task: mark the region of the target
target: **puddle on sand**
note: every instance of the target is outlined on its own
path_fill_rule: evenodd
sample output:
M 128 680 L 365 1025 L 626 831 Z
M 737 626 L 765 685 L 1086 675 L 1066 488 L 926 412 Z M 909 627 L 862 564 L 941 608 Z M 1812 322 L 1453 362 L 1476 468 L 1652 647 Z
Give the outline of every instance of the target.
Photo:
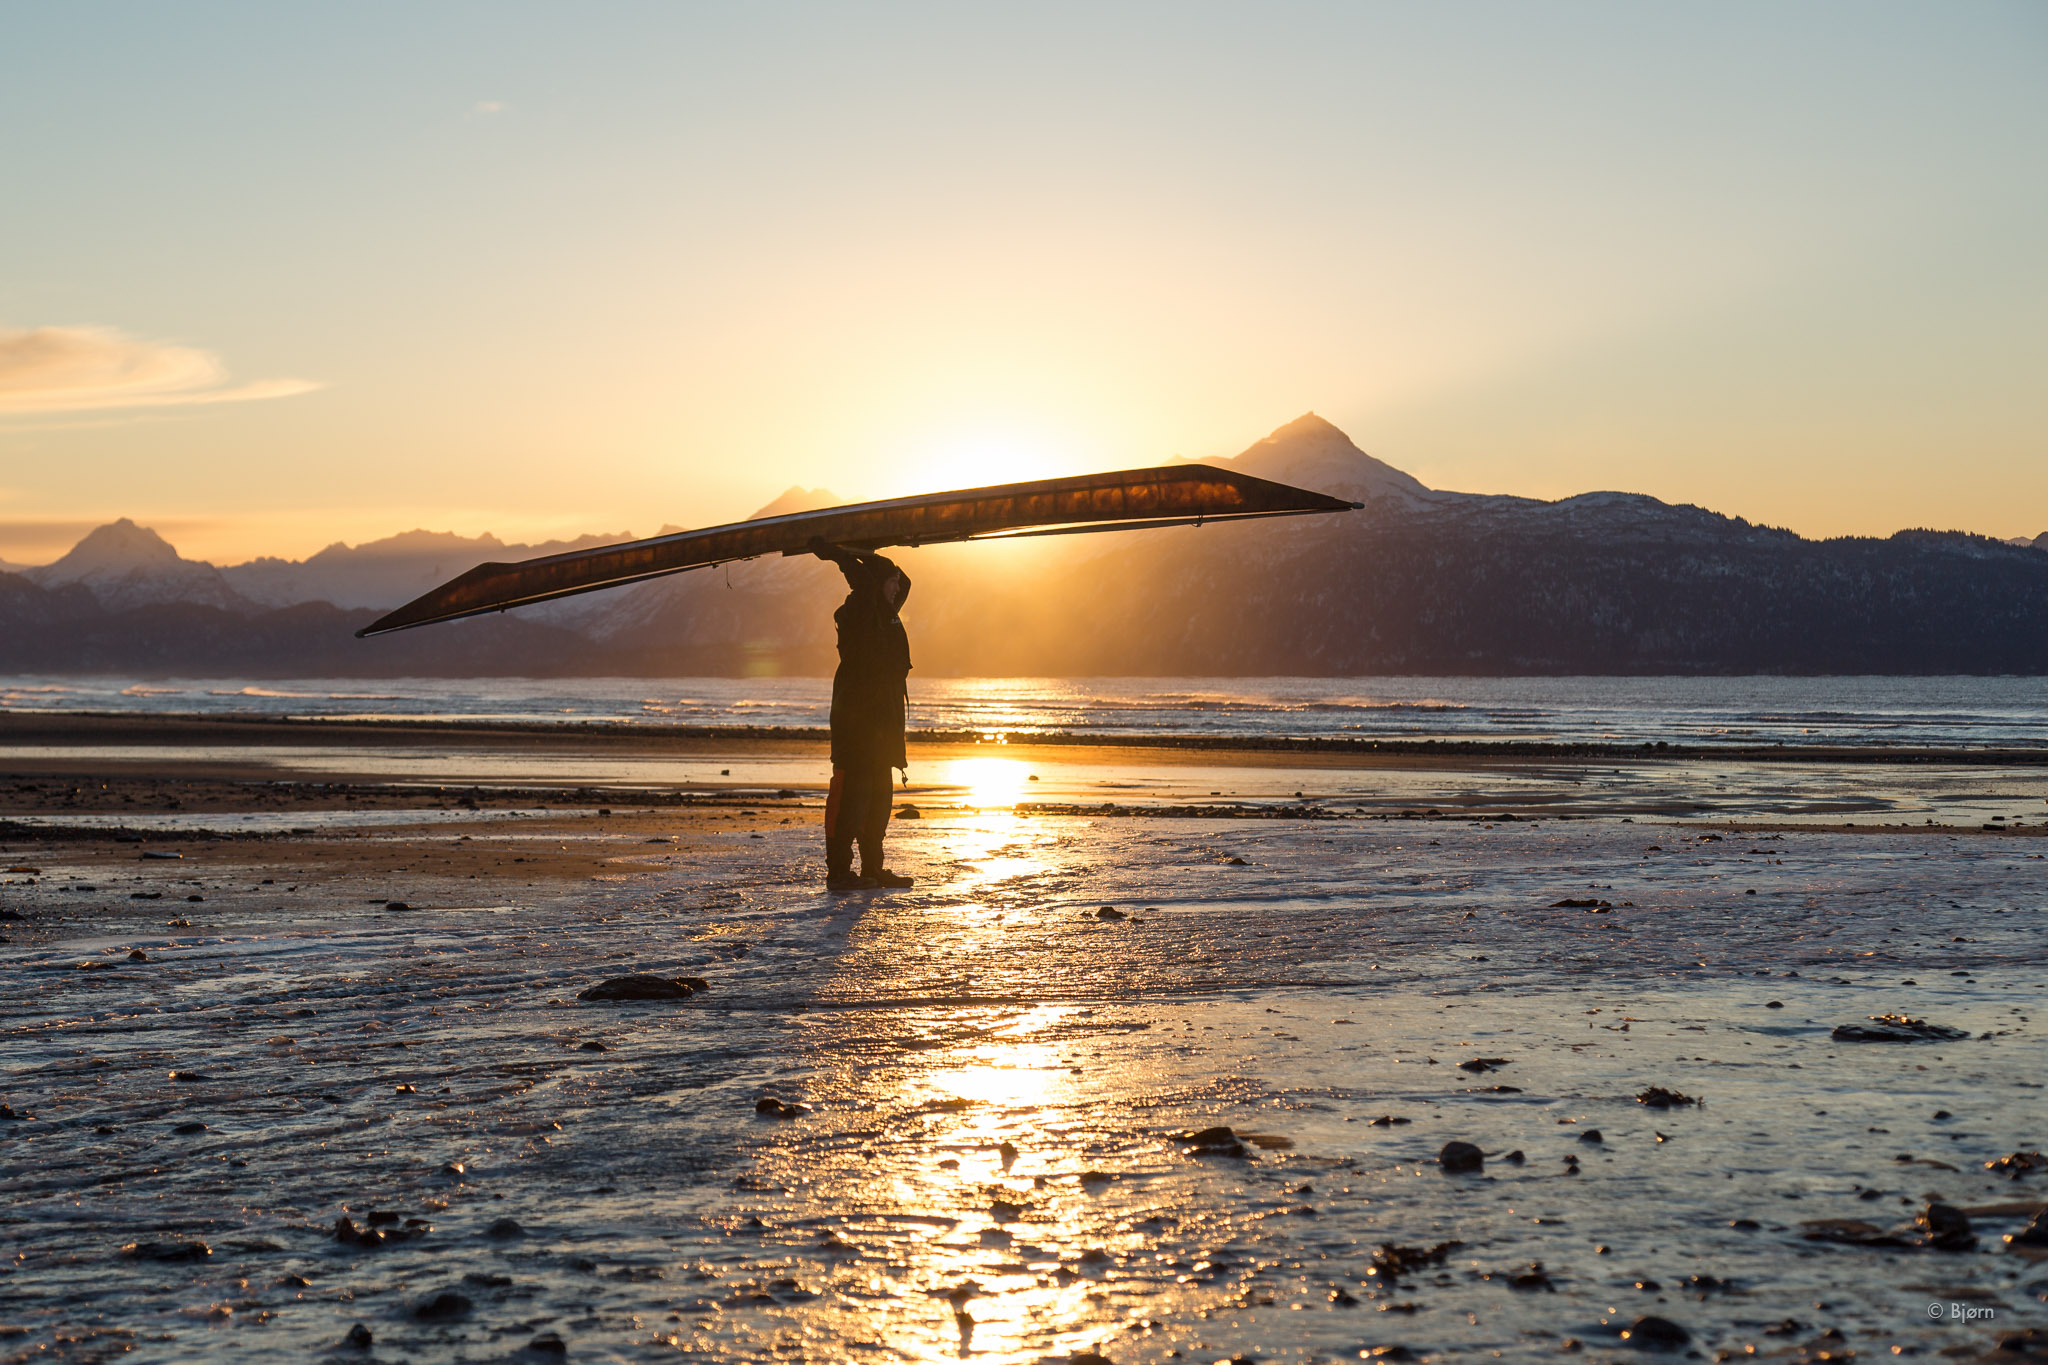
M 1791 833 L 1750 843 L 1598 822 L 1518 828 L 991 818 L 906 824 L 892 838 L 916 892 L 829 900 L 814 892 L 815 829 L 726 841 L 696 866 L 634 884 L 526 890 L 505 906 L 380 915 L 347 885 L 273 915 L 220 908 L 205 937 L 165 935 L 158 906 L 76 905 L 47 887 L 9 888 L 27 918 L 0 949 L 0 1098 L 33 1118 L 0 1128 L 5 1351 L 49 1358 L 259 1359 L 316 1354 L 362 1321 L 384 1355 L 496 1361 L 553 1331 L 577 1358 L 1040 1360 L 1093 1349 L 1113 1360 L 1334 1359 L 1386 1344 L 1445 1359 L 1548 1355 L 1568 1336 L 1609 1354 L 1639 1314 L 1681 1323 L 1697 1350 L 1787 1352 L 1834 1326 L 1856 1350 L 1979 1348 L 2042 1314 L 2048 1268 L 1996 1248 L 2017 1215 L 1981 1215 L 1975 1254 L 1867 1250 L 1802 1241 L 1805 1219 L 1906 1220 L 1930 1192 L 1971 1207 L 2042 1196 L 2043 1182 L 1994 1180 L 1981 1163 L 2043 1138 L 2045 866 L 2005 840 Z M 681 1005 L 581 1006 L 576 989 L 626 969 L 704 975 L 713 989 Z M 1831 1026 L 1895 1008 L 1970 1030 L 1968 1041 L 1891 1047 L 1832 1043 Z M 432 1231 L 372 1252 L 336 1243 L 333 1219 L 423 1218 Z M 1440 1264 L 1393 1278 L 1372 1272 L 1378 1246 L 1456 1243 Z M 1177 1132 L 1219 1124 L 1256 1136 L 1240 1157 L 1190 1151 Z M 130 1259 L 123 1245 L 199 1241 L 212 1255 L 190 1263 Z M 1479 1175 L 1446 1176 L 1433 1157 L 1452 1138 L 1490 1154 Z M 79 951 L 134 942 L 153 960 L 81 972 Z M 1991 1322 L 1930 1321 L 1932 1300 L 1995 1308 Z M 1652 1112 L 1633 1097 L 1656 1084 L 1706 1104 Z M 469 1302 L 439 1321 L 414 1311 L 445 1288 Z M 755 1114 L 764 1095 L 809 1108 L 791 1120 Z M 1549 1287 L 1515 1287 L 1536 1261 Z

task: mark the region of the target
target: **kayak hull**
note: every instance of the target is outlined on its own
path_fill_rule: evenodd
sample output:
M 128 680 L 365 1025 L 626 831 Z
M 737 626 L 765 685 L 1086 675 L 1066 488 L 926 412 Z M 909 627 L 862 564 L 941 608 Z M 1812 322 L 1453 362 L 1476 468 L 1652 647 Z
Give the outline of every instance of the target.
M 514 563 L 484 563 L 381 618 L 356 634 L 365 637 L 609 588 L 697 568 L 774 554 L 803 554 L 814 539 L 865 550 L 1017 535 L 1129 529 L 1259 517 L 1339 512 L 1357 505 L 1341 499 L 1205 465 L 1187 464 L 1037 481 L 827 508 L 580 550 Z

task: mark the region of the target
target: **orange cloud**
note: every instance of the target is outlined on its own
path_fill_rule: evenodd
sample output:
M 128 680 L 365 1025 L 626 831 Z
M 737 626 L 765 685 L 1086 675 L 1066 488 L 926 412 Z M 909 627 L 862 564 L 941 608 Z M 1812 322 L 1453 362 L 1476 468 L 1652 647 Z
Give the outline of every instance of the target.
M 295 379 L 277 379 L 233 385 L 219 357 L 199 348 L 132 338 L 107 327 L 42 327 L 29 329 L 0 329 L 0 415 L 251 401 L 301 394 L 321 387 L 316 383 Z

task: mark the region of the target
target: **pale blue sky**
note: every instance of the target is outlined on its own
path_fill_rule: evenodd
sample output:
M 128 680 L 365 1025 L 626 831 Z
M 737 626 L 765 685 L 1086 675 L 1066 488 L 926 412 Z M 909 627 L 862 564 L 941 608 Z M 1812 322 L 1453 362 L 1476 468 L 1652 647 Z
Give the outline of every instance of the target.
M 1309 408 L 1432 485 L 1548 496 L 1620 487 L 1826 535 L 1931 523 L 2009 535 L 2048 530 L 2048 6 L 2032 4 L 800 5 L 0 4 L 0 559 L 43 559 L 79 525 L 128 514 L 215 558 L 307 551 L 412 527 L 533 535 L 730 520 L 797 482 L 859 497 L 1232 452 Z

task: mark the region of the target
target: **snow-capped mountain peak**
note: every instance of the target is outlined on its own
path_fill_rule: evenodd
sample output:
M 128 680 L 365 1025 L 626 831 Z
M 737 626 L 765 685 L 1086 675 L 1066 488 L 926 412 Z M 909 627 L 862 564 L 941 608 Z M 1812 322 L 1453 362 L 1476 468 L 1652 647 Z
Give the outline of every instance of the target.
M 1339 428 L 1311 412 L 1281 427 L 1231 460 L 1214 462 L 1241 472 L 1326 494 L 1368 502 L 1390 497 L 1405 502 L 1429 498 L 1433 491 L 1412 476 L 1362 451 Z
M 187 602 L 232 609 L 247 605 L 211 564 L 186 560 L 155 531 L 123 518 L 93 530 L 58 561 L 26 571 L 26 576 L 47 589 L 74 583 L 83 585 L 105 609 L 115 611 L 174 602 Z

